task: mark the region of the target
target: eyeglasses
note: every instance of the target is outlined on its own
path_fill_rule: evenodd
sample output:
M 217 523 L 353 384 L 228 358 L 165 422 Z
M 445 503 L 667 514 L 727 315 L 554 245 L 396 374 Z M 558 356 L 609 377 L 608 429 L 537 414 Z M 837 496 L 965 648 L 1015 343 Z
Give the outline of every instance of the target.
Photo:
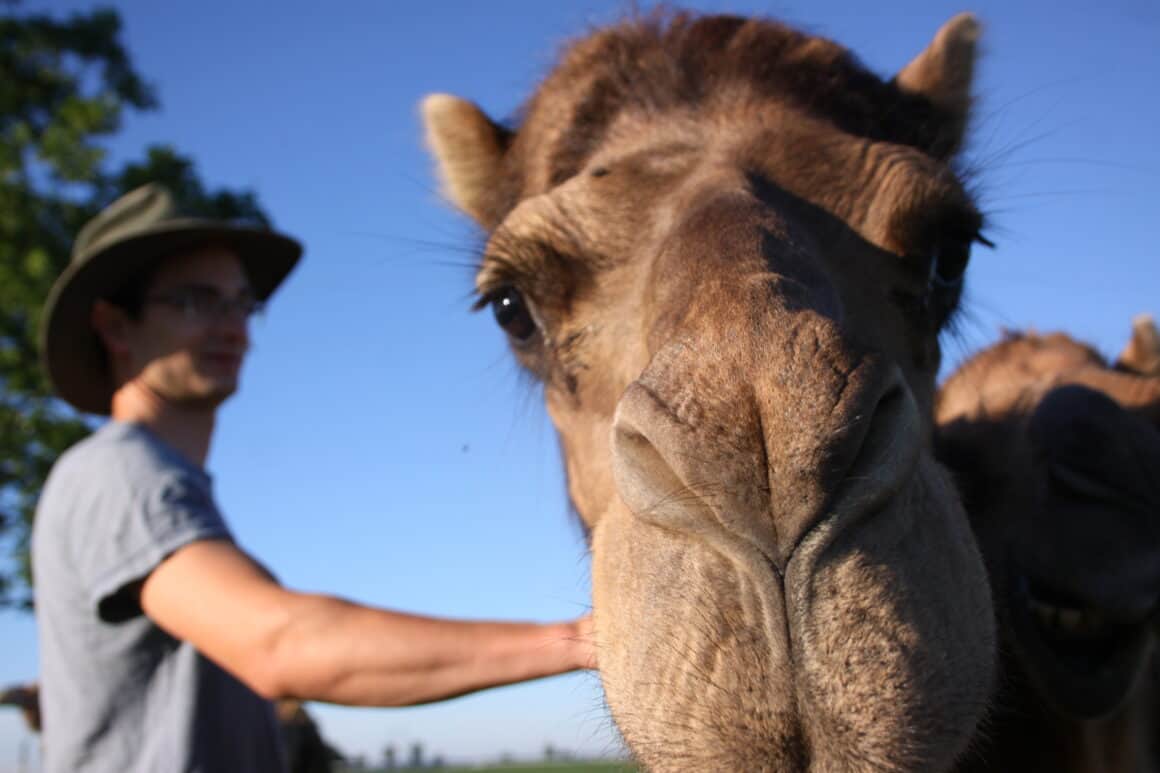
M 244 293 L 234 298 L 224 298 L 215 288 L 200 286 L 189 286 L 146 297 L 145 302 L 162 304 L 178 310 L 188 322 L 207 322 L 220 320 L 227 315 L 248 319 L 264 311 L 265 304 L 248 293 Z

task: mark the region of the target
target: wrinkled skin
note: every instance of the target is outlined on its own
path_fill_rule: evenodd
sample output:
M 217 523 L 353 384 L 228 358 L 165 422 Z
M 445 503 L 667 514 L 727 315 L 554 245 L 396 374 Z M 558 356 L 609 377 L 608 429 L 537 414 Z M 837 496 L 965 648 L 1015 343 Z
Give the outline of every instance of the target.
M 1095 351 L 1064 336 L 1012 336 L 969 361 L 944 384 L 937 403 L 939 456 L 954 472 L 990 571 L 1003 654 L 1001 686 L 991 715 L 962 771 L 1048 770 L 1071 773 L 1160 771 L 1160 661 L 1156 650 L 1160 628 L 1160 382 L 1160 342 L 1149 322 L 1140 321 L 1132 341 L 1116 364 L 1109 367 Z
M 993 615 L 985 571 L 949 476 L 933 461 L 931 407 L 939 359 L 938 332 L 956 306 L 971 243 L 983 220 L 950 167 L 967 121 L 978 24 L 969 16 L 956 17 L 892 82 L 880 81 L 835 44 L 763 20 L 675 15 L 597 31 L 570 47 L 527 105 L 519 127 L 501 127 L 464 99 L 434 94 L 423 105 L 427 133 L 448 197 L 488 233 L 477 281 L 481 306 L 491 306 L 519 361 L 540 380 L 562 447 L 572 501 L 590 533 L 600 673 L 612 716 L 638 761 L 655 771 L 937 771 L 950 769 L 970 738 L 990 695 L 994 666 Z

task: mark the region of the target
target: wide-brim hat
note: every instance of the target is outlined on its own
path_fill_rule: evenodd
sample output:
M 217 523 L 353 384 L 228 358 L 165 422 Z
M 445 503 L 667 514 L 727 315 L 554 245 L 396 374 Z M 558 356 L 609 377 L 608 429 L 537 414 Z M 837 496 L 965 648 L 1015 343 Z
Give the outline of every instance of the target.
M 104 348 L 90 322 L 94 301 L 111 295 L 163 257 L 211 243 L 229 247 L 239 256 L 257 299 L 267 300 L 299 261 L 303 249 L 298 241 L 286 235 L 262 228 L 185 215 L 177 210 L 172 195 L 162 185 L 150 184 L 129 192 L 108 206 L 81 230 L 75 242 L 69 265 L 55 283 L 47 299 L 41 329 L 42 360 L 50 382 L 59 396 L 81 411 L 103 415 L 109 414 L 115 387 Z

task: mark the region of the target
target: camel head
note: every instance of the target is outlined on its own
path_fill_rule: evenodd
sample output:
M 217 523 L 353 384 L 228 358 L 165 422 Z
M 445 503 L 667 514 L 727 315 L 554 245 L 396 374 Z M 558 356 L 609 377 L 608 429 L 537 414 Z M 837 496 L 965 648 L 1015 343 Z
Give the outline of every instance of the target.
M 476 281 L 480 307 L 490 307 L 519 362 L 539 380 L 561 441 L 571 500 L 589 530 L 601 677 L 614 719 L 638 760 L 653 770 L 844 770 L 929 771 L 948 769 L 971 735 L 991 692 L 994 620 L 984 567 L 950 479 L 932 459 L 931 415 L 940 331 L 956 308 L 972 242 L 980 238 L 982 219 L 953 168 L 967 122 L 978 24 L 967 14 L 951 20 L 896 78 L 880 80 L 839 45 L 764 20 L 676 13 L 638 19 L 595 32 L 571 44 L 511 125 L 493 121 L 471 102 L 447 95 L 430 95 L 422 105 L 427 134 L 448 198 L 487 232 Z
M 939 455 L 954 471 L 991 574 L 1000 626 L 1016 677 L 1028 680 L 1042 703 L 1059 715 L 1078 721 L 1109 719 L 1144 687 L 1160 698 L 1150 670 L 1157 641 L 1160 595 L 1160 372 L 1136 372 L 1122 362 L 1114 369 L 1094 350 L 1061 334 L 1045 335 L 1013 335 L 970 360 L 943 385 L 937 406 Z M 1131 352 L 1147 363 L 1147 322 L 1140 322 L 1122 361 Z

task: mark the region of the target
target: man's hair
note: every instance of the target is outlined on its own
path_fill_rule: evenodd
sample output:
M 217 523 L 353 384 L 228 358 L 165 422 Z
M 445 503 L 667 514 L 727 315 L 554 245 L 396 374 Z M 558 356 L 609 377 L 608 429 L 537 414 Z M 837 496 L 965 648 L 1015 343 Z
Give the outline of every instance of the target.
M 164 259 L 159 257 L 151 262 L 139 272 L 128 279 L 116 288 L 102 295 L 100 298 L 124 310 L 128 316 L 135 320 L 140 320 L 145 304 L 145 297 L 156 273 Z

